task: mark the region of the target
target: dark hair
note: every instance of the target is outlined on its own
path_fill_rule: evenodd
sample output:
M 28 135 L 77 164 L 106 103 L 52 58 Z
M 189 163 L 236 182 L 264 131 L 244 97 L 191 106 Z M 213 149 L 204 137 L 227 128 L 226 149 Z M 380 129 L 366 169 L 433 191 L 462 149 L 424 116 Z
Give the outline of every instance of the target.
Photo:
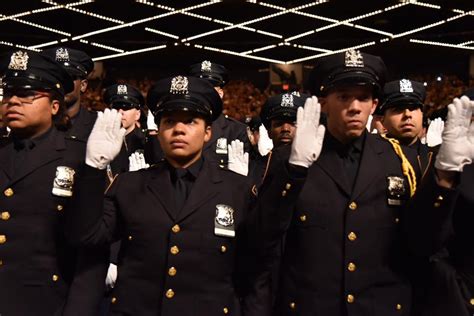
M 53 117 L 53 122 L 56 128 L 61 131 L 67 131 L 72 126 L 70 118 L 67 114 L 67 108 L 64 100 L 64 96 L 59 93 L 59 92 L 53 90 L 48 92 L 50 92 L 50 101 L 56 100 L 59 102 L 59 106 L 58 111 Z

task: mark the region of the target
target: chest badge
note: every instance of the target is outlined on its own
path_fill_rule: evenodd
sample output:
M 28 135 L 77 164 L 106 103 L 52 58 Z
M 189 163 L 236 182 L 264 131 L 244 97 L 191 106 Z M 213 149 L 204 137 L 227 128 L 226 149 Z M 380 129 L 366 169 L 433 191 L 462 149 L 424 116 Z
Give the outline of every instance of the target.
M 69 167 L 63 166 L 57 166 L 56 170 L 56 174 L 54 179 L 53 184 L 52 194 L 57 196 L 64 197 L 71 197 L 73 194 L 73 190 L 74 178 L 75 170 Z
M 216 204 L 215 226 L 214 231 L 215 235 L 225 237 L 235 237 L 234 209 L 228 205 L 222 204 Z

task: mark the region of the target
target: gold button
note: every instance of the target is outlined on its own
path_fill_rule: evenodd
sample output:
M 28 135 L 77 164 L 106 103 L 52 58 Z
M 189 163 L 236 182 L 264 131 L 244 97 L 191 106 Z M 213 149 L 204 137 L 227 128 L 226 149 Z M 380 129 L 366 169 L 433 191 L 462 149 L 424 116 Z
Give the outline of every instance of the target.
M 63 205 L 59 205 L 61 204 L 57 205 L 57 211 L 62 211 L 63 209 Z
M 0 244 L 2 244 L 6 243 L 6 239 L 7 240 L 5 235 L 0 235 Z
M 222 245 L 220 249 L 221 253 L 225 253 L 227 250 L 226 246 Z
M 0 266 L 3 266 L 3 260 L 0 260 Z
M 291 309 L 295 309 L 296 308 L 296 304 L 293 302 L 292 301 L 289 305 L 289 306 Z
M 172 289 L 168 289 L 166 292 L 166 297 L 169 299 L 173 298 L 175 294 L 173 290 Z
M 9 220 L 10 218 L 10 213 L 6 211 L 4 212 L 2 212 L 1 215 L 1 219 L 5 221 Z
M 351 272 L 354 272 L 356 269 L 356 265 L 354 263 L 350 262 L 348 265 L 347 269 Z
M 354 211 L 355 210 L 356 210 L 358 206 L 357 206 L 356 202 L 351 202 L 349 205 L 349 209 Z
M 174 267 L 171 267 L 168 271 L 168 275 L 170 276 L 174 276 L 176 275 L 177 271 Z
M 473 305 L 474 305 L 474 298 L 471 298 L 470 300 L 470 304 Z
M 52 277 L 52 281 L 57 282 L 59 280 L 59 276 L 54 274 Z
M 347 302 L 351 304 L 352 303 L 355 301 L 355 297 L 351 294 L 347 295 Z
M 8 188 L 4 191 L 4 195 L 7 197 L 11 197 L 14 193 L 13 189 L 9 188 Z
M 180 226 L 176 224 L 176 226 L 175 224 L 172 228 L 172 232 L 177 233 L 181 232 L 180 231 Z
M 348 239 L 351 241 L 355 241 L 357 239 L 357 235 L 353 232 L 350 232 L 348 235 Z
M 291 186 L 290 182 L 289 184 L 288 182 L 285 187 L 286 190 L 290 190 Z
M 437 208 L 441 206 L 441 203 L 437 202 L 435 202 L 434 205 L 435 208 Z
M 130 241 L 134 239 L 133 238 L 130 234 L 128 237 L 129 242 Z
M 306 219 L 306 215 L 301 215 L 300 217 L 300 221 L 303 222 L 305 222 L 307 218 Z
M 399 223 L 400 219 L 398 217 L 396 218 L 395 219 L 395 223 Z
M 401 304 L 397 304 L 396 306 L 396 310 L 401 310 L 402 308 Z
M 287 195 L 287 191 L 285 190 L 283 190 L 281 194 L 282 196 L 286 196 Z
M 438 202 L 439 201 L 443 201 L 444 197 L 443 199 L 443 195 L 442 197 L 441 195 L 437 197 Z
M 170 250 L 171 254 L 176 255 L 179 253 L 179 248 L 176 246 L 174 246 L 170 248 Z
M 229 312 L 229 309 L 226 307 L 223 308 L 223 313 L 226 314 L 230 313 Z
M 117 298 L 116 297 L 112 297 L 111 299 L 111 303 L 114 304 L 117 302 Z

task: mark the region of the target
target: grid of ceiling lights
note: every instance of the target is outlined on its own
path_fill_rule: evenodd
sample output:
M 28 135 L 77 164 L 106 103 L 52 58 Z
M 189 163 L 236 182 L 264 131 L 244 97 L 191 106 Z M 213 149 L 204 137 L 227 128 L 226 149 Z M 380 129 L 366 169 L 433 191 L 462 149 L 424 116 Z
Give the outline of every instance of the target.
M 276 10 L 276 12 L 265 16 L 239 23 L 235 23 L 198 14 L 190 11 L 222 2 L 224 0 L 211 0 L 195 5 L 179 9 L 159 4 L 146 0 L 135 0 L 136 3 L 162 9 L 164 13 L 127 23 L 123 21 L 77 8 L 82 5 L 94 2 L 96 0 L 83 0 L 67 4 L 60 4 L 51 0 L 42 0 L 42 2 L 52 6 L 44 8 L 27 11 L 8 16 L 0 15 L 0 21 L 11 20 L 57 34 L 64 35 L 62 39 L 31 46 L 17 44 L 0 40 L 0 45 L 40 51 L 42 48 L 70 41 L 77 41 L 113 52 L 112 54 L 93 58 L 96 61 L 141 53 L 156 50 L 166 49 L 167 45 L 161 45 L 129 51 L 92 41 L 86 40 L 86 38 L 99 34 L 134 26 L 178 14 L 212 22 L 220 26 L 216 29 L 186 38 L 181 38 L 177 35 L 144 26 L 144 31 L 161 35 L 175 40 L 174 46 L 182 45 L 241 57 L 282 64 L 293 64 L 345 51 L 349 49 L 356 49 L 390 41 L 396 38 L 405 37 L 458 19 L 469 15 L 474 17 L 474 11 L 465 11 L 457 9 L 451 9 L 455 16 L 397 34 L 363 26 L 354 22 L 377 15 L 409 5 L 421 6 L 437 10 L 443 9 L 439 5 L 413 0 L 401 0 L 399 4 L 343 20 L 339 20 L 301 11 L 307 8 L 330 2 L 330 0 L 319 0 L 289 9 L 262 1 L 252 0 L 246 0 L 251 4 L 267 7 Z M 65 9 L 80 14 L 107 21 L 116 24 L 113 26 L 74 36 L 64 31 L 24 20 L 22 18 L 31 15 L 60 9 Z M 385 36 L 382 39 L 336 50 L 331 50 L 292 43 L 295 40 L 342 25 Z M 279 40 L 277 44 L 269 45 L 242 52 L 232 51 L 193 43 L 194 40 L 218 33 L 224 32 L 233 29 L 239 29 L 245 31 L 258 33 Z M 303 32 L 286 38 L 282 35 L 255 28 L 249 25 L 291 13 L 330 23 L 319 28 Z M 285 61 L 257 56 L 255 53 L 272 49 L 281 46 L 287 46 L 315 52 L 317 53 L 303 58 Z M 411 38 L 410 42 L 420 44 L 474 50 L 474 41 L 468 41 L 457 44 L 428 41 Z

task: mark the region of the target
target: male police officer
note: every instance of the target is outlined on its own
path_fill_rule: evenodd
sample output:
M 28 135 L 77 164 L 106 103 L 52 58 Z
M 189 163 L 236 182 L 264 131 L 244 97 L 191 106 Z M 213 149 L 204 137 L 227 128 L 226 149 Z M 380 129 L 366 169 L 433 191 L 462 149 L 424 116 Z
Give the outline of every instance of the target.
M 111 174 L 109 175 L 112 179 L 118 174 L 124 172 L 129 171 L 129 159 L 130 155 L 138 151 L 142 153 L 144 149 L 145 141 L 145 136 L 138 124 L 141 116 L 141 110 L 145 104 L 144 98 L 139 90 L 128 84 L 116 84 L 106 88 L 103 98 L 106 105 L 110 108 L 115 109 L 122 115 L 121 118 L 122 127 L 126 130 L 124 141 L 120 152 L 116 158 L 111 162 L 110 167 Z
M 383 114 L 382 123 L 387 132 L 387 136 L 398 140 L 401 144 L 411 148 L 415 151 L 417 158 L 417 162 L 415 166 L 418 174 L 418 181 L 419 183 L 427 171 L 432 159 L 433 153 L 426 145 L 421 143 L 419 136 L 423 129 L 423 110 L 426 93 L 424 85 L 419 82 L 406 79 L 397 80 L 389 82 L 384 86 L 382 100 L 381 104 L 379 105 L 380 111 Z
M 85 157 L 85 143 L 67 137 L 62 130 L 66 129 L 64 95 L 73 90 L 73 82 L 67 72 L 53 60 L 34 52 L 20 50 L 13 53 L 2 64 L 4 97 L 1 103 L 1 111 L 6 124 L 11 130 L 7 143 L 0 148 L 0 252 L 0 314 L 13 316 L 34 315 L 94 315 L 97 310 L 106 270 L 106 257 L 87 250 L 79 250 L 66 243 L 64 235 L 64 211 L 69 207 L 75 175 L 79 171 Z M 100 289 L 93 292 L 92 288 Z
M 81 96 L 86 92 L 88 84 L 87 76 L 90 74 L 94 67 L 94 64 L 92 60 L 85 52 L 65 47 L 54 48 L 45 50 L 41 53 L 55 60 L 62 65 L 74 80 L 74 90 L 65 95 L 65 101 L 67 108 L 67 113 L 71 120 L 72 126 L 68 132 L 68 135 L 86 141 L 91 131 L 97 116 L 95 112 L 90 112 L 81 105 Z
M 219 117 L 222 109 L 222 101 L 213 87 L 207 81 L 194 77 L 177 76 L 159 81 L 150 91 L 147 102 L 154 114 L 158 127 L 158 138 L 165 155 L 165 160 L 148 169 L 119 175 L 103 198 L 101 178 L 106 166 L 120 150 L 124 129 L 120 130 L 120 123 L 113 109 L 100 114 L 88 142 L 86 159 L 88 176 L 78 180 L 78 186 L 75 196 L 78 203 L 70 216 L 69 231 L 72 238 L 81 243 L 90 244 L 105 244 L 115 240 L 122 240 L 122 248 L 119 257 L 118 279 L 114 289 L 111 309 L 113 315 L 260 315 L 267 315 L 268 304 L 246 286 L 249 272 L 255 271 L 254 265 L 247 264 L 254 258 L 258 258 L 257 253 L 250 250 L 257 244 L 250 241 L 250 185 L 247 178 L 230 171 L 223 170 L 202 155 L 204 144 L 211 140 L 211 122 Z
M 319 153 L 323 140 L 318 122 L 308 123 L 307 115 L 315 120 L 320 117 L 307 112 L 318 100 L 314 97 L 308 100 L 304 108 L 299 108 L 296 133 L 288 163 L 307 170 L 307 177 L 301 192 L 296 192 L 292 183 L 285 183 L 294 176 L 285 174 L 282 167 L 272 168 L 260 192 L 265 193 L 267 183 L 277 182 L 281 184 L 280 197 L 261 201 L 267 206 L 267 211 L 262 213 L 261 227 L 267 252 L 277 247 L 282 234 L 286 233 L 285 249 L 282 262 L 280 287 L 275 309 L 275 315 L 362 315 L 366 316 L 409 315 L 411 294 L 407 268 L 408 261 L 398 226 L 402 218 L 403 206 L 416 189 L 416 178 L 406 156 L 396 143 L 368 133 L 366 127 L 368 117 L 379 103 L 377 97 L 385 78 L 385 65 L 379 57 L 351 50 L 346 52 L 325 57 L 318 61 L 310 78 L 311 91 L 320 97 L 321 106 L 327 115 L 327 131 L 322 149 Z M 300 176 L 306 173 L 301 169 Z

